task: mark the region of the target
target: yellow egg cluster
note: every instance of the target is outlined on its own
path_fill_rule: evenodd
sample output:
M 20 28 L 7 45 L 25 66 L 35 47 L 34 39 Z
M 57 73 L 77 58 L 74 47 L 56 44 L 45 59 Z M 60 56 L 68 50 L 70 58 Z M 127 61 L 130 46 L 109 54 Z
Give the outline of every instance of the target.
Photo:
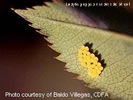
M 93 78 L 94 78 L 98 77 L 101 72 L 103 69 L 103 68 L 100 62 L 98 62 L 98 58 L 92 53 L 89 52 L 89 48 L 86 46 L 82 46 L 79 50 L 79 54 L 78 52 L 79 59 L 81 66 L 89 68 L 88 69 L 88 74 Z

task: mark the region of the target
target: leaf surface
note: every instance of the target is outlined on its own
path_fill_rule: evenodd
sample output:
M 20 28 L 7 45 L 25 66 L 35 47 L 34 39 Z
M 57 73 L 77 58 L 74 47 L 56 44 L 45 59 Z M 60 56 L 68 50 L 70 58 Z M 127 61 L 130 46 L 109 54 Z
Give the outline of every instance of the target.
M 31 26 L 37 29 L 40 29 L 39 33 L 43 34 L 48 36 L 47 40 L 53 45 L 49 46 L 56 51 L 60 53 L 60 54 L 57 58 L 57 59 L 66 63 L 66 66 L 68 71 L 78 75 L 78 80 L 82 80 L 86 83 L 88 83 L 88 87 L 102 89 L 100 90 L 105 91 L 111 94 L 112 98 L 120 98 L 123 100 L 133 100 L 133 39 L 129 37 L 121 35 L 111 32 L 94 28 L 88 26 L 92 26 L 86 22 L 81 16 L 77 16 L 78 13 L 72 13 L 75 11 L 73 11 L 61 3 L 47 3 L 47 6 L 35 6 L 33 10 L 29 8 L 26 10 L 16 10 L 14 11 L 23 17 L 27 20 L 33 24 Z M 87 43 L 87 42 L 92 43 L 93 43 L 93 47 L 92 47 L 94 51 L 98 50 L 98 51 L 101 55 L 102 59 L 104 59 L 106 64 L 107 64 L 100 75 L 96 78 L 91 78 L 88 74 L 88 73 L 87 69 L 81 66 L 79 60 L 78 55 L 78 51 L 80 47 Z

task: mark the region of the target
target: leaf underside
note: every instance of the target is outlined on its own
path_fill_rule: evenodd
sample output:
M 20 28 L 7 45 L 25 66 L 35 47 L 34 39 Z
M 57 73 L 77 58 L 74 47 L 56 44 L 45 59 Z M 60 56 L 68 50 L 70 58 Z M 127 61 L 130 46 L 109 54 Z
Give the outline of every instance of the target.
M 62 3 L 55 2 L 53 3 L 46 3 L 47 6 L 36 6 L 32 9 L 28 8 L 27 10 L 16 10 L 14 11 L 23 17 L 30 22 L 32 22 L 31 26 L 37 29 L 40 29 L 39 33 L 43 34 L 48 36 L 47 40 L 51 43 L 52 43 L 51 48 L 60 53 L 60 55 L 56 58 L 59 60 L 66 63 L 66 67 L 68 71 L 73 73 L 78 74 L 78 79 L 83 81 L 88 84 L 88 87 L 93 88 L 97 88 L 107 92 L 110 93 L 112 98 L 119 98 L 123 100 L 133 100 L 133 46 L 133 39 L 126 36 L 119 35 L 115 33 L 107 31 L 89 27 L 90 26 L 92 26 L 82 19 L 82 16 L 77 16 L 78 13 L 77 13 L 73 10 L 69 8 L 64 6 Z M 102 72 L 99 77 L 95 78 L 94 79 L 89 76 L 88 73 L 87 69 L 81 66 L 79 61 L 78 58 L 78 52 L 79 48 L 85 44 L 86 42 L 93 43 L 93 51 L 98 50 L 107 65 Z

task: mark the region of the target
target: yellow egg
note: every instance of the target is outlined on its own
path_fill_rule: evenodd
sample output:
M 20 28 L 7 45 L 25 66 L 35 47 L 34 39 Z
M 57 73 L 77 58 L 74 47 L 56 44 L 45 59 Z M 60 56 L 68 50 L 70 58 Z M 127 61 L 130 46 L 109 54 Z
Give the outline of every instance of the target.
M 103 68 L 100 62 L 98 62 L 98 57 L 97 57 L 92 53 L 89 52 L 89 48 L 87 46 L 83 46 L 77 51 L 79 51 L 78 55 L 81 66 L 89 68 L 88 69 L 88 73 L 90 76 L 90 77 L 94 78 L 98 77 L 101 72 L 103 69 Z

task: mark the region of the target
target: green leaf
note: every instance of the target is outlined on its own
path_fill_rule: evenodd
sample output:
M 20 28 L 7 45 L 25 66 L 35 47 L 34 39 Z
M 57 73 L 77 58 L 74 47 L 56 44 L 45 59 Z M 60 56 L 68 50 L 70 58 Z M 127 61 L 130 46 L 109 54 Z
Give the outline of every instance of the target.
M 66 66 L 68 71 L 79 75 L 77 79 L 82 80 L 87 83 L 88 83 L 88 87 L 101 89 L 103 91 L 110 93 L 112 98 L 119 98 L 123 100 L 133 100 L 133 46 L 133 39 L 129 37 L 121 35 L 111 32 L 94 28 L 89 27 L 89 24 L 81 17 L 82 16 L 78 17 L 75 15 L 79 13 L 72 13 L 75 12 L 61 3 L 56 2 L 54 3 L 47 3 L 47 6 L 35 6 L 34 9 L 20 10 L 15 10 L 16 14 L 17 13 L 33 24 L 31 26 L 37 29 L 40 29 L 40 33 L 48 36 L 47 40 L 53 45 L 49 46 L 56 51 L 60 53 L 60 54 L 57 58 L 57 59 L 66 63 Z M 88 74 L 88 73 L 87 69 L 81 66 L 79 60 L 78 56 L 78 52 L 79 48 L 85 44 L 86 42 L 93 43 L 93 47 L 92 47 L 94 51 L 98 50 L 107 65 L 103 70 L 101 74 L 96 78 L 91 78 Z

